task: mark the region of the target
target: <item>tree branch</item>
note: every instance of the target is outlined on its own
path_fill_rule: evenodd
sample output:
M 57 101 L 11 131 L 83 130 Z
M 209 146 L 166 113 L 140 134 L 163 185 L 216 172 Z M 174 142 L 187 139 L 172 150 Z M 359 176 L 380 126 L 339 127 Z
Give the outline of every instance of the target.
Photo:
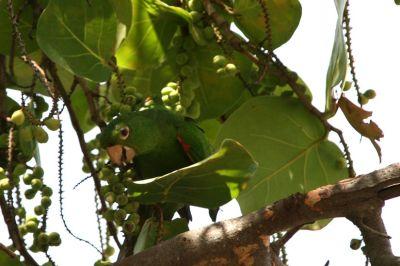
M 64 102 L 69 114 L 71 122 L 75 131 L 77 135 L 78 139 L 84 159 L 89 168 L 91 175 L 93 178 L 96 190 L 99 196 L 100 201 L 101 205 L 101 211 L 105 211 L 107 207 L 104 197 L 101 196 L 101 186 L 99 178 L 90 158 L 90 154 L 88 149 L 84 138 L 84 134 L 81 128 L 77 117 L 75 112 L 72 107 L 71 101 L 59 77 L 58 76 L 56 67 L 54 63 L 49 61 L 49 65 L 48 68 L 53 80 L 55 87 L 60 94 Z M 121 245 L 117 235 L 117 230 L 112 222 L 107 222 L 107 226 L 114 240 L 119 248 L 121 248 Z
M 269 236 L 275 233 L 319 220 L 338 217 L 362 217 L 363 224 L 381 233 L 386 234 L 380 215 L 380 210 L 386 200 L 400 195 L 400 162 L 365 175 L 343 180 L 335 184 L 321 187 L 304 194 L 298 193 L 278 201 L 271 205 L 239 218 L 224 221 L 199 229 L 186 232 L 135 255 L 127 258 L 116 265 L 121 266 L 136 265 L 241 265 L 244 259 L 253 261 L 255 265 L 273 265 L 265 257 L 266 252 L 270 249 Z M 390 265 L 399 265 L 399 259 L 392 254 L 389 240 L 371 232 L 355 222 L 363 234 L 365 239 L 367 253 L 371 258 L 372 265 L 381 266 L 380 261 L 384 260 L 398 263 Z M 380 243 L 378 250 L 375 243 Z M 390 189 L 390 193 L 386 192 Z

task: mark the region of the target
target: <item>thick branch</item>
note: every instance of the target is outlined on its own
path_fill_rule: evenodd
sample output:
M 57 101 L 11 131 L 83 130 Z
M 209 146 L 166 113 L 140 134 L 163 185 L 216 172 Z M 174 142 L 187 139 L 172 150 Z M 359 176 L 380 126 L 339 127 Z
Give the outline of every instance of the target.
M 321 219 L 340 217 L 358 217 L 362 214 L 364 223 L 375 230 L 385 234 L 383 224 L 376 220 L 376 216 L 368 216 L 372 210 L 378 210 L 382 207 L 384 200 L 400 195 L 400 189 L 393 189 L 400 187 L 400 164 L 393 164 L 383 169 L 375 171 L 369 174 L 343 180 L 335 184 L 321 187 L 304 194 L 299 193 L 278 201 L 271 205 L 242 217 L 216 223 L 204 228 L 187 232 L 133 256 L 127 258 L 117 265 L 119 266 L 132 265 L 239 265 L 244 257 L 248 260 L 253 260 L 256 265 L 271 265 L 265 257 L 265 252 L 269 247 L 268 241 L 269 235 Z M 390 257 L 393 261 L 398 260 L 391 253 L 389 242 L 384 242 L 388 252 L 376 255 L 373 265 L 383 265 L 375 262 L 379 259 L 386 259 Z M 368 239 L 363 227 L 359 229 L 365 234 L 367 246 L 376 239 Z M 387 193 L 389 187 L 391 192 Z M 264 252 L 257 252 L 263 249 Z M 264 247 L 259 243 L 264 243 Z

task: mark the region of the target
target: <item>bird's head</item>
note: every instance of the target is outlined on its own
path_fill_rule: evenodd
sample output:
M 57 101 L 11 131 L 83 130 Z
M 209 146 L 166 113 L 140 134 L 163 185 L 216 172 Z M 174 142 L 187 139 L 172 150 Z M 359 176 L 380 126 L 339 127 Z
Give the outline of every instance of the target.
M 133 159 L 138 155 L 147 153 L 156 147 L 157 143 L 157 139 L 159 136 L 159 130 L 155 121 L 144 115 L 140 112 L 130 112 L 122 115 L 116 118 L 109 123 L 100 135 L 100 143 L 102 148 L 106 149 L 111 161 L 115 164 L 121 166 L 133 162 Z

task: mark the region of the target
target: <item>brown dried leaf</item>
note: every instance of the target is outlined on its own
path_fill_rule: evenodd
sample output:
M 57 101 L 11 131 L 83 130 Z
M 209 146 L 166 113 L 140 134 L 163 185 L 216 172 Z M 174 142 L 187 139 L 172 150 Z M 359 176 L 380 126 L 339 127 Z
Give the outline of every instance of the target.
M 367 111 L 356 105 L 344 96 L 342 95 L 337 104 L 344 114 L 346 118 L 353 128 L 363 136 L 369 138 L 377 152 L 381 161 L 381 150 L 376 140 L 378 140 L 384 136 L 382 131 L 375 122 L 371 121 L 368 123 L 364 122 L 364 120 L 372 115 L 373 112 Z

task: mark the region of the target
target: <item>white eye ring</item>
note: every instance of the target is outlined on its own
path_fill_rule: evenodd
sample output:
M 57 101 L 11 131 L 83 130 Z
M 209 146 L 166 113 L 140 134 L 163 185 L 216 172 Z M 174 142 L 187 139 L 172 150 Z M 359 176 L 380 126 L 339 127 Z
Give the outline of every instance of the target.
M 129 127 L 125 126 L 126 127 L 122 127 L 120 130 L 120 137 L 122 140 L 126 140 L 129 137 L 130 131 Z

